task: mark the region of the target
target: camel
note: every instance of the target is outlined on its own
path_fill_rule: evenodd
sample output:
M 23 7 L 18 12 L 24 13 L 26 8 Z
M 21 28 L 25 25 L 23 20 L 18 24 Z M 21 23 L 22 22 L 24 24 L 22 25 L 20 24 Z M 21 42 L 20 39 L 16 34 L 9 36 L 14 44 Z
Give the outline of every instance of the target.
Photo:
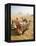
M 30 23 L 31 22 L 27 21 L 26 17 L 23 21 L 23 18 L 20 22 L 17 17 L 15 21 L 13 19 L 12 22 L 12 26 L 13 28 L 11 29 L 15 29 L 15 32 L 19 34 L 23 34 L 25 30 L 26 31 L 28 28 Z

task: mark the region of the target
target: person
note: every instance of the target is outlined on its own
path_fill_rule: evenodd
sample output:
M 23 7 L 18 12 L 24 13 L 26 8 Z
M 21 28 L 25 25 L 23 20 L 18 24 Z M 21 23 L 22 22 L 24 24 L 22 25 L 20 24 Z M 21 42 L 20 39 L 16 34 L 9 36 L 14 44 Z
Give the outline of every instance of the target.
M 16 32 L 20 32 L 19 31 L 20 26 L 18 18 L 16 18 L 16 25 L 17 29 L 16 27 Z
M 20 21 L 19 18 L 16 18 L 16 28 L 17 26 L 16 31 L 18 34 L 22 34 L 23 30 L 23 22 L 20 18 Z

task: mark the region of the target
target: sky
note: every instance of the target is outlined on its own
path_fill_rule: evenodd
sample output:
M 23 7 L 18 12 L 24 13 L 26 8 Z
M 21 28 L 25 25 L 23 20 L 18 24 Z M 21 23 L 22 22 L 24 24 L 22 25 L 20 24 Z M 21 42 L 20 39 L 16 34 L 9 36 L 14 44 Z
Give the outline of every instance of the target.
M 20 13 L 25 15 L 28 14 L 33 15 L 33 7 L 23 6 L 11 6 L 11 14 L 12 16 L 17 14 Z

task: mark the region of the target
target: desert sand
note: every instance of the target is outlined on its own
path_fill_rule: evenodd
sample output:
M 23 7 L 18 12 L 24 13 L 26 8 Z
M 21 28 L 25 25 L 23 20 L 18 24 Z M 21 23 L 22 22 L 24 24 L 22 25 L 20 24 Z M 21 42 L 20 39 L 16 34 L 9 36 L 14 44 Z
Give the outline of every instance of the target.
M 25 18 L 29 21 L 30 20 L 31 21 L 29 26 L 28 30 L 25 31 L 24 34 L 20 35 L 14 34 L 16 35 L 12 35 L 13 33 L 12 29 L 11 32 L 11 40 L 26 40 L 33 39 L 33 16 L 31 15 L 29 16 L 23 16 L 23 18 Z M 12 21 L 12 18 L 15 19 L 16 17 L 16 16 L 14 17 L 11 17 L 11 19 Z M 19 15 L 18 17 L 20 17 Z M 15 31 L 14 30 L 14 32 L 15 32 Z

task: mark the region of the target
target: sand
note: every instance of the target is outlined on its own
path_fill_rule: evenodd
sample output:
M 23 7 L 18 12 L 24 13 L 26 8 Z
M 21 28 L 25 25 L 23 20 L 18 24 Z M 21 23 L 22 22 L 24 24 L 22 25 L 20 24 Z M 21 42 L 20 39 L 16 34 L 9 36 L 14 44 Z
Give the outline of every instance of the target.
M 25 18 L 29 21 L 30 20 L 31 21 L 29 26 L 28 30 L 25 31 L 24 34 L 20 35 L 14 34 L 16 35 L 12 35 L 13 33 L 13 31 L 11 31 L 11 40 L 26 40 L 33 39 L 33 16 L 23 16 L 23 18 Z M 15 19 L 14 16 L 13 18 Z M 11 18 L 12 20 L 12 17 Z

